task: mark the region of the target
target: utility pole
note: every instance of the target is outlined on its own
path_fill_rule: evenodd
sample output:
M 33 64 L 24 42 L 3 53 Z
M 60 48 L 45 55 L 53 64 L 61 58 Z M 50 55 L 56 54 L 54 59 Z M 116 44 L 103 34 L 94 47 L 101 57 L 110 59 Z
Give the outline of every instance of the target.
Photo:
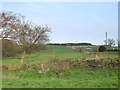
M 106 46 L 107 44 L 107 31 L 106 33 Z

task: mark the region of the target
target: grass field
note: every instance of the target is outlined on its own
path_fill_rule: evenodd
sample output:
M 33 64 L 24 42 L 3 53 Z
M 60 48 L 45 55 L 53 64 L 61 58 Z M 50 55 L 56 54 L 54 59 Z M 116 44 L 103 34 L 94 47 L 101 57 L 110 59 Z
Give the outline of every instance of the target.
M 62 75 L 58 75 L 55 73 L 57 73 L 55 69 L 55 71 L 50 69 L 42 73 L 40 73 L 40 70 L 35 68 L 35 69 L 24 70 L 14 71 L 3 70 L 2 73 L 2 87 L 5 88 L 117 88 L 118 86 L 118 69 L 117 67 L 113 68 L 102 68 L 84 67 L 70 67 L 69 69 L 65 70 L 63 74 Z M 95 55 L 90 55 L 75 51 L 69 47 L 53 46 L 48 46 L 49 50 L 38 50 L 38 52 L 31 54 L 26 54 L 24 60 L 24 64 L 28 64 L 31 65 L 36 64 L 54 59 L 61 60 L 70 59 L 75 60 L 85 58 L 89 59 L 94 58 L 97 56 Z M 9 65 L 19 65 L 20 63 L 20 61 L 21 55 L 19 55 L 15 57 L 3 58 L 2 60 L 2 64 L 4 65 L 8 64 Z M 114 58 L 119 56 L 116 54 L 104 54 L 102 55 L 97 55 L 98 57 L 109 58 Z
M 76 51 L 69 47 L 53 46 L 48 46 L 49 50 L 38 50 L 38 52 L 30 54 L 26 54 L 24 58 L 24 63 L 30 64 L 30 65 L 38 63 L 45 61 L 47 61 L 55 58 L 56 59 L 62 60 L 67 59 L 71 59 L 75 60 L 77 59 L 86 58 L 90 59 L 91 58 L 95 58 L 96 56 L 96 55 L 90 55 L 86 54 Z M 22 56 L 20 56 L 23 54 L 19 54 L 21 55 L 18 55 L 15 57 L 3 58 L 2 63 L 3 64 L 8 64 L 15 65 L 20 64 L 20 60 Z M 118 55 L 116 54 L 113 55 L 109 54 L 105 54 L 101 55 L 97 55 L 99 57 L 109 58 L 107 57 L 111 58 L 118 57 Z
M 59 77 L 55 77 L 49 76 L 49 73 L 39 73 L 38 70 L 28 70 L 17 72 L 18 73 L 14 72 L 3 71 L 3 84 L 2 82 L 3 88 L 35 88 L 117 88 L 118 86 L 118 72 L 117 68 L 112 69 L 106 68 L 108 69 L 104 69 L 86 68 L 71 68 L 67 71 L 66 71 L 64 75 Z

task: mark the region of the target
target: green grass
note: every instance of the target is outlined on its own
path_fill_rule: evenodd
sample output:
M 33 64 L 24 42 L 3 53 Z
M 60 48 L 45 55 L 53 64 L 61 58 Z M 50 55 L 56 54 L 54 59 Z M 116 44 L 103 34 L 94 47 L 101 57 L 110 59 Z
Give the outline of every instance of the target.
M 118 86 L 118 69 L 116 68 L 111 69 L 109 68 L 104 69 L 88 68 L 71 68 L 65 72 L 63 76 L 58 77 L 48 76 L 50 75 L 46 72 L 47 73 L 40 73 L 39 74 L 38 69 L 26 70 L 17 72 L 3 71 L 3 76 L 4 78 L 2 82 L 3 88 L 29 88 L 27 87 L 32 88 L 117 88 Z M 23 76 L 25 77 L 22 77 Z
M 103 68 L 105 69 L 99 68 L 86 68 L 82 67 L 76 68 L 71 67 L 71 68 L 65 71 L 64 75 L 56 77 L 52 76 L 51 75 L 52 71 L 48 71 L 44 73 L 39 73 L 39 69 L 22 70 L 17 72 L 11 71 L 3 70 L 3 74 L 2 87 L 5 88 L 117 88 L 118 86 L 118 68 Z M 90 55 L 75 51 L 69 47 L 53 46 L 48 46 L 49 50 L 37 50 L 39 51 L 31 54 L 26 54 L 24 58 L 24 62 L 22 62 L 30 65 L 37 64 L 39 64 L 37 63 L 48 61 L 54 58 L 58 59 L 59 60 L 72 59 L 74 60 L 84 58 L 88 58 L 88 59 L 97 57 L 96 56 L 96 55 Z M 3 58 L 2 60 L 2 64 L 7 64 L 16 65 L 20 64 L 21 54 L 15 57 Z M 116 54 L 104 54 L 102 55 L 97 55 L 99 57 L 108 58 L 114 58 L 119 56 Z
M 55 58 L 61 60 L 68 59 L 72 59 L 74 60 L 82 58 L 89 58 L 87 59 L 91 58 L 95 58 L 97 56 L 95 55 L 87 55 L 83 53 L 76 51 L 69 47 L 53 46 L 48 46 L 49 50 L 37 50 L 39 51 L 31 54 L 26 54 L 24 58 L 24 63 L 30 64 L 30 65 L 46 61 L 50 60 Z M 20 64 L 20 60 L 22 56 L 21 54 L 19 55 L 18 55 L 15 57 L 3 58 L 2 60 L 2 64 L 7 64 L 16 65 Z M 118 56 L 117 54 L 115 55 L 108 54 L 106 55 L 102 54 L 104 55 L 97 55 L 98 57 L 102 57 L 106 58 L 110 57 L 108 58 L 113 58 Z

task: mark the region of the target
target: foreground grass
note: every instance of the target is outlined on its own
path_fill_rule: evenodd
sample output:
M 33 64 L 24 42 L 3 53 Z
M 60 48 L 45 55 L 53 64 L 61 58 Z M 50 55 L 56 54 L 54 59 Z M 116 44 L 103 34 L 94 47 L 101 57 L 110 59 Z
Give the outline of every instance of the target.
M 92 68 L 82 68 L 72 67 L 64 73 L 65 74 L 57 77 L 51 76 L 49 71 L 44 73 L 39 73 L 39 70 L 37 69 L 27 70 L 16 72 L 7 71 L 3 71 L 3 76 L 2 87 L 5 88 L 117 88 L 118 86 L 118 69 L 116 68 L 106 68 L 102 69 Z
M 15 72 L 16 71 L 11 71 L 3 70 L 2 79 L 3 77 L 2 83 L 2 87 L 5 88 L 117 88 L 118 86 L 118 68 L 93 68 L 75 67 L 71 67 L 71 68 L 67 70 L 62 74 L 64 75 L 56 75 L 56 72 L 54 72 L 50 70 L 43 73 L 38 72 L 41 70 L 37 69 L 23 70 Z M 96 55 L 90 55 L 79 52 L 73 50 L 69 47 L 53 46 L 49 46 L 49 50 L 37 50 L 39 51 L 32 54 L 26 54 L 24 60 L 24 65 L 25 63 L 29 65 L 37 64 L 43 62 L 48 61 L 55 58 L 58 60 L 72 59 L 74 60 L 84 58 L 90 59 L 91 58 L 95 58 L 96 56 Z M 21 63 L 20 62 L 21 55 L 19 55 L 15 57 L 4 58 L 3 57 L 2 62 L 3 66 L 5 64 L 17 65 Z M 98 56 L 96 57 L 110 58 L 114 58 L 119 56 L 116 54 L 104 54 L 102 55 L 97 55 Z

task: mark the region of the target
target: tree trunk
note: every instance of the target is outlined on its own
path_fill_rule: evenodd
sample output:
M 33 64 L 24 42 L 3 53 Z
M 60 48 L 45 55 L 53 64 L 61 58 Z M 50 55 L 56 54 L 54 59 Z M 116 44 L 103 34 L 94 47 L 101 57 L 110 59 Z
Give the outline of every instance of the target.
M 21 63 L 22 64 L 23 63 L 23 59 L 26 52 L 25 50 L 22 54 Z

